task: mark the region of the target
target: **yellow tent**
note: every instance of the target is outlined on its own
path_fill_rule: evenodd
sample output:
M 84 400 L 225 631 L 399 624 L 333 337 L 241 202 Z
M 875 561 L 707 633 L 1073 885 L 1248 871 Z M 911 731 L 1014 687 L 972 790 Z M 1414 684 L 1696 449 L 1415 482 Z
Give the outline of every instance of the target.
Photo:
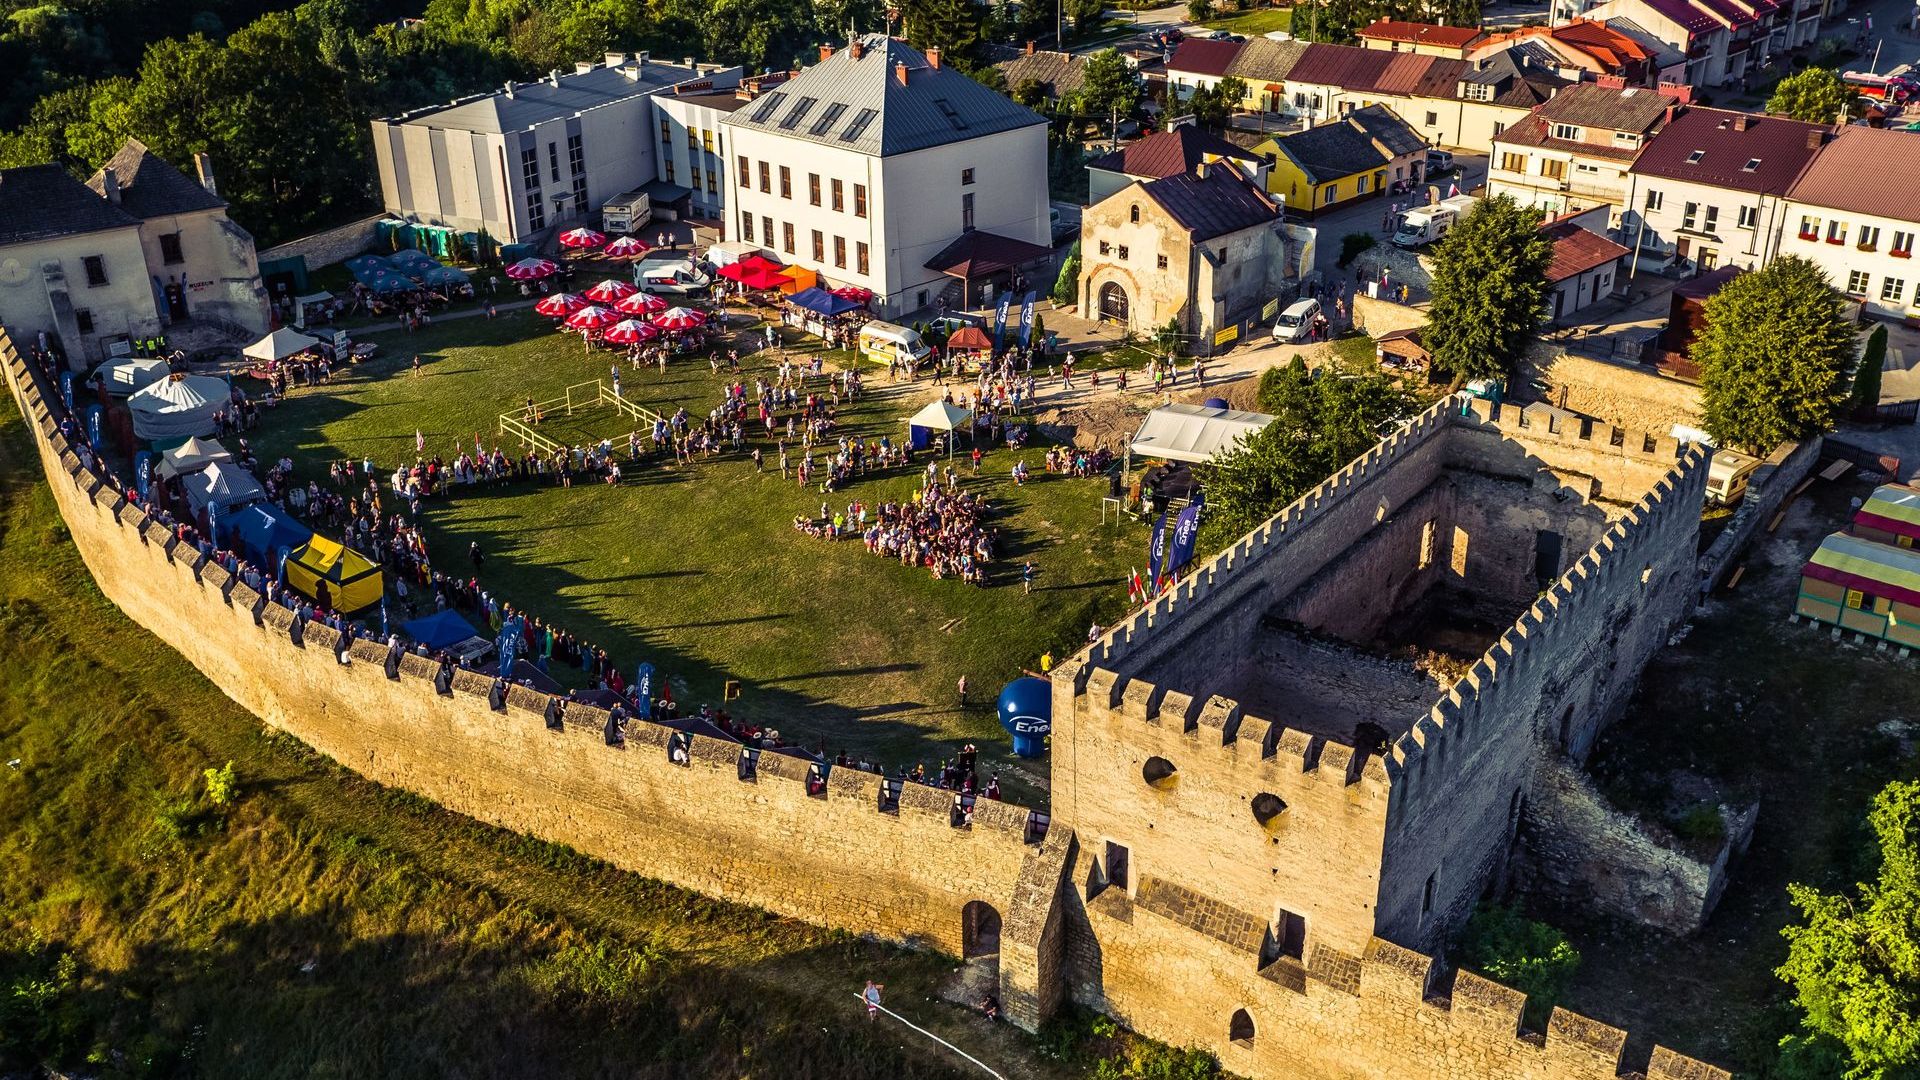
M 381 568 L 357 552 L 339 543 L 316 534 L 307 542 L 289 554 L 285 566 L 287 584 L 303 595 L 318 602 L 321 584 L 325 586 L 327 607 L 344 614 L 352 614 L 377 604 L 384 593 Z

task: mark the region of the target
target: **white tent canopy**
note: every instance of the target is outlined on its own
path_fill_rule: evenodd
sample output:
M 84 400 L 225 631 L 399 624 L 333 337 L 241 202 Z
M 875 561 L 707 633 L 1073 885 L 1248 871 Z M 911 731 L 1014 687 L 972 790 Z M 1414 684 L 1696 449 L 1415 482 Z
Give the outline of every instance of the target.
M 1150 411 L 1129 446 L 1131 452 L 1142 456 L 1191 463 L 1203 463 L 1232 448 L 1243 438 L 1258 432 L 1275 418 L 1265 414 L 1189 404 L 1171 404 Z
M 128 400 L 134 431 L 139 438 L 158 441 L 189 436 L 212 434 L 216 426 L 214 418 L 229 402 L 229 386 L 221 379 L 208 376 L 187 375 L 158 381 L 133 394 Z
M 245 470 L 229 463 L 215 463 L 198 472 L 192 473 L 183 478 L 182 484 L 190 501 L 197 510 L 204 510 L 210 505 L 220 511 L 254 502 L 265 497 L 264 489 Z
M 967 410 L 953 405 L 940 398 L 931 402 L 912 417 L 909 421 L 910 426 L 927 428 L 932 430 L 957 431 L 965 429 L 972 414 Z
M 758 244 L 746 241 L 724 241 L 713 244 L 708 250 L 706 258 L 716 269 L 740 261 L 757 254 L 762 254 L 767 250 Z
M 282 327 L 244 349 L 244 356 L 263 361 L 275 361 L 304 352 L 320 344 L 318 340 L 290 328 Z
M 232 456 L 220 443 L 195 436 L 178 446 L 164 452 L 158 470 L 159 475 L 164 478 L 190 473 L 217 463 L 232 463 Z
M 107 393 L 117 396 L 127 396 L 168 376 L 169 368 L 165 360 L 154 358 L 139 358 L 101 365 L 94 373 L 94 379 Z

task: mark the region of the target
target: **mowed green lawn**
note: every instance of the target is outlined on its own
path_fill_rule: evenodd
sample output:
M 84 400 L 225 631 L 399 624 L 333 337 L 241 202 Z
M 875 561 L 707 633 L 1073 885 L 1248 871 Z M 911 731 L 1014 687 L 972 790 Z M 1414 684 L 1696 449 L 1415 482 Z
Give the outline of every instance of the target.
M 1143 565 L 1146 529 L 1135 523 L 1100 522 L 1105 481 L 1048 477 L 1042 467 L 1043 447 L 989 453 L 978 479 L 956 458 L 966 489 L 985 492 L 997 507 L 1001 557 L 983 589 L 870 555 L 856 538 L 830 543 L 793 530 L 793 516 L 817 514 L 824 497 L 838 510 L 851 500 L 907 499 L 918 483 L 918 468 L 870 475 L 829 496 L 781 479 L 770 443 L 766 469 L 758 474 L 744 456 L 712 459 L 684 469 L 656 462 L 631 471 L 621 487 L 586 482 L 567 489 L 530 482 L 463 490 L 423 505 L 431 549 L 443 570 L 469 574 L 468 544 L 477 541 L 488 556 L 479 574 L 483 587 L 606 648 L 629 674 L 641 660 L 653 662 L 688 705 L 719 704 L 724 679 L 740 679 L 746 692 L 733 711 L 779 729 L 784 736 L 877 755 L 891 768 L 924 760 L 931 769 L 963 741 L 974 740 L 992 765 L 1010 763 L 991 704 L 999 688 L 1049 651 L 1061 657 L 1085 642 L 1090 622 L 1108 623 L 1124 611 L 1127 569 Z M 444 322 L 420 333 L 378 336 L 385 355 L 321 388 L 300 389 L 267 416 L 254 441 L 264 461 L 288 453 L 305 475 L 325 479 L 330 460 L 371 456 L 382 471 L 414 458 L 416 429 L 432 453 L 499 443 L 517 454 L 517 441 L 495 434 L 498 413 L 607 375 L 612 353 L 586 354 L 577 338 L 552 332 L 548 320 L 523 311 Z M 701 359 L 658 370 L 622 370 L 625 396 L 664 413 L 684 404 L 697 419 L 721 401 L 723 383 Z M 904 418 L 933 394 L 926 378 L 913 388 L 894 388 L 869 364 L 870 393 L 839 412 L 842 426 L 869 438 L 905 436 Z M 573 441 L 600 434 L 623 437 L 634 425 L 608 405 L 548 419 L 542 431 Z M 1009 794 L 1034 800 L 1045 790 L 1043 760 L 1002 772 Z M 1018 569 L 1029 558 L 1040 571 L 1031 595 L 1022 594 Z M 1017 488 L 1007 477 L 1022 455 L 1037 479 Z M 962 674 L 969 678 L 972 708 L 961 710 L 955 688 Z M 774 363 L 755 355 L 742 361 L 746 380 Z M 415 353 L 424 359 L 420 376 L 409 370 Z

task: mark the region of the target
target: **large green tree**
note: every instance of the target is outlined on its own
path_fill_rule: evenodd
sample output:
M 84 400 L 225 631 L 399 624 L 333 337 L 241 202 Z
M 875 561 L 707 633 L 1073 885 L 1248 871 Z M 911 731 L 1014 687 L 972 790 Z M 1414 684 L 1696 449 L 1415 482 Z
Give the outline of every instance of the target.
M 1842 1046 L 1850 1060 L 1849 1080 L 1890 1080 L 1920 1075 L 1920 781 L 1892 783 L 1876 796 L 1868 821 L 1878 845 L 1879 867 L 1875 882 L 1858 884 L 1853 895 L 1827 893 L 1803 884 L 1790 885 L 1789 894 L 1803 921 L 1783 929 L 1789 954 L 1776 973 L 1793 987 L 1811 1041 Z M 1792 1057 L 1806 1058 L 1809 1048 L 1788 1045 Z
M 1436 367 L 1452 375 L 1457 382 L 1475 378 L 1504 379 L 1528 347 L 1545 308 L 1549 290 L 1545 275 L 1552 258 L 1552 245 L 1539 229 L 1543 213 L 1503 195 L 1480 200 L 1434 249 L 1430 311 L 1423 339 Z
M 1314 377 L 1298 356 L 1289 365 L 1269 369 L 1262 377 L 1257 399 L 1259 410 L 1275 417 L 1266 427 L 1217 459 L 1206 468 L 1206 513 L 1202 520 L 1200 547 L 1213 552 L 1227 546 L 1375 444 L 1382 425 L 1406 414 L 1412 401 L 1395 383 L 1375 373 L 1346 377 Z
M 1098 51 L 1086 59 L 1082 84 L 1075 95 L 1076 110 L 1081 116 L 1106 118 L 1116 113 L 1122 118 L 1130 116 L 1138 106 L 1141 98 L 1141 84 L 1137 75 L 1117 49 L 1108 48 Z
M 1766 104 L 1766 112 L 1812 123 L 1833 124 L 1846 115 L 1857 94 L 1830 69 L 1811 67 L 1780 80 Z
M 1783 256 L 1762 269 L 1734 277 L 1704 304 L 1704 326 L 1692 347 L 1692 359 L 1699 365 L 1704 428 L 1720 443 L 1765 456 L 1784 440 L 1803 438 L 1829 430 L 1846 394 L 1848 377 L 1854 367 L 1856 338 L 1824 273 L 1814 263 L 1796 256 Z

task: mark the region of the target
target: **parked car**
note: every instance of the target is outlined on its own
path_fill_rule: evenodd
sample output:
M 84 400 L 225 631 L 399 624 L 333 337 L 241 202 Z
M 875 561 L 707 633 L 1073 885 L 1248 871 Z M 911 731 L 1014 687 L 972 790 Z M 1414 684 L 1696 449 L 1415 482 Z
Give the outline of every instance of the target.
M 1301 299 L 1290 305 L 1278 316 L 1272 330 L 1273 340 L 1278 343 L 1289 344 L 1305 341 L 1311 333 L 1313 320 L 1321 314 L 1320 304 L 1315 299 Z
M 1431 149 L 1427 152 L 1425 171 L 1428 177 L 1452 171 L 1455 167 L 1454 155 L 1450 151 Z
M 643 264 L 640 269 L 638 285 L 642 291 L 664 295 L 689 295 L 704 291 L 710 283 L 710 278 L 686 259 L 676 259 Z

